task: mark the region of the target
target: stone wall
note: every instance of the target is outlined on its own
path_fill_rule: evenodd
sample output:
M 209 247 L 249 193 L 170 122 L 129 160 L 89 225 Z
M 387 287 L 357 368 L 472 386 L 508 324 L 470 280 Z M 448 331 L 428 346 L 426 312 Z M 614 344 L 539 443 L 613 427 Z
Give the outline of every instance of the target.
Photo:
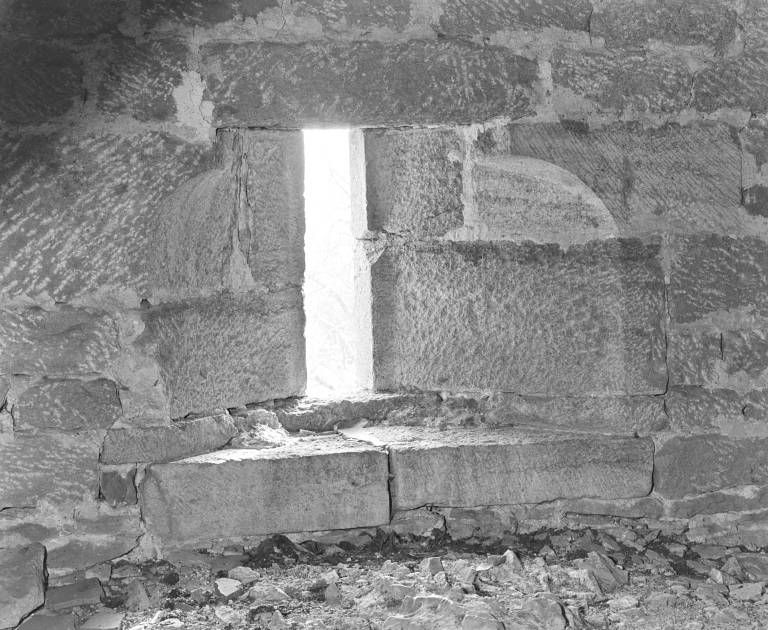
M 302 126 L 344 124 L 363 128 L 367 224 L 358 236 L 372 300 L 374 382 L 379 389 L 446 390 L 505 401 L 493 412 L 498 422 L 563 426 L 566 408 L 575 409 L 569 429 L 620 435 L 653 435 L 655 495 L 679 502 L 678 518 L 739 510 L 754 522 L 765 508 L 765 470 L 768 277 L 768 11 L 763 2 L 622 0 L 532 1 L 242 1 L 4 0 L 0 4 L 0 310 L 0 547 L 44 542 L 51 576 L 81 571 L 135 549 L 144 531 L 135 493 L 145 465 L 218 449 L 238 431 L 225 408 L 301 395 L 305 384 L 301 292 L 303 269 Z

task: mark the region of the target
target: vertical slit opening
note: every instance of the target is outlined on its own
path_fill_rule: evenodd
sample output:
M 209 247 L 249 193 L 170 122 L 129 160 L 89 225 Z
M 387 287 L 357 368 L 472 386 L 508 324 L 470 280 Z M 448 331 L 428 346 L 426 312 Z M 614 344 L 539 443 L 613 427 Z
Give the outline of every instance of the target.
M 359 316 L 360 300 L 356 296 L 356 220 L 354 214 L 361 209 L 353 206 L 353 189 L 351 141 L 354 133 L 349 129 L 308 129 L 303 132 L 305 165 L 305 261 L 304 296 L 307 385 L 306 395 L 317 398 L 335 398 L 356 392 L 366 386 L 360 380 Z

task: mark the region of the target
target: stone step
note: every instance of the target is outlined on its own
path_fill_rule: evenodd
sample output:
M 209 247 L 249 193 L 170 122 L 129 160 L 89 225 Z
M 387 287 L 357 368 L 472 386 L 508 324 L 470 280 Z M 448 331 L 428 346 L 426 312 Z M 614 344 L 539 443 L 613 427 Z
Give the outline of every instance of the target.
M 384 449 L 338 435 L 295 438 L 288 445 L 267 449 L 228 449 L 149 467 L 140 489 L 142 513 L 149 532 L 164 545 L 185 546 L 270 534 L 377 526 L 389 523 L 388 468 L 387 455 Z
M 495 430 L 468 428 L 441 430 L 423 427 L 372 427 L 342 431 L 346 435 L 379 446 L 386 446 L 389 452 L 391 480 L 390 489 L 392 510 L 407 510 L 428 505 L 462 507 L 535 503 L 559 499 L 591 497 L 605 499 L 640 497 L 651 493 L 654 447 L 651 439 L 578 434 L 509 428 Z
M 175 461 L 150 465 L 139 490 L 142 513 L 150 534 L 165 547 L 179 547 L 245 539 L 271 534 L 373 527 L 389 524 L 391 510 L 407 510 L 428 505 L 458 507 L 514 505 L 577 498 L 619 499 L 645 496 L 651 492 L 654 450 L 650 439 L 509 428 L 497 429 L 461 428 L 445 430 L 401 426 L 346 429 L 337 434 L 294 438 L 285 445 L 266 449 L 227 449 Z

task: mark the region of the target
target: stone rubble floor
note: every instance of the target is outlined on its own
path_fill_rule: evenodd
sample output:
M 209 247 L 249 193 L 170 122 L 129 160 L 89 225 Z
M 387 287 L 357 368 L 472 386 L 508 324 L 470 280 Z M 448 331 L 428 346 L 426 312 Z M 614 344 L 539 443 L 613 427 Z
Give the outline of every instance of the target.
M 768 555 L 762 550 L 685 543 L 681 537 L 665 535 L 656 530 L 619 527 L 597 530 L 549 531 L 530 536 L 510 536 L 489 544 L 459 544 L 440 538 L 403 539 L 380 530 L 363 546 L 311 542 L 297 544 L 283 536 L 273 536 L 252 550 L 230 549 L 223 556 L 190 551 L 171 554 L 167 560 L 139 565 L 116 563 L 100 604 L 58 612 L 86 628 L 145 630 L 169 628 L 250 630 L 291 628 L 366 629 L 501 630 L 587 628 L 661 629 L 766 628 L 768 624 Z

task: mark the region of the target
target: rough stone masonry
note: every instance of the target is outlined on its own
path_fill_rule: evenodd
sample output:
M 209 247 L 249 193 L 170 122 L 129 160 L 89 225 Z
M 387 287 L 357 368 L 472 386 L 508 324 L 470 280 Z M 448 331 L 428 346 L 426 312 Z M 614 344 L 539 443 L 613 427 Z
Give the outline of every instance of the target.
M 685 522 L 690 541 L 768 546 L 768 6 L 761 0 L 395 0 L 209 0 L 0 0 L 0 488 L 0 628 L 13 628 L 45 601 L 45 589 L 98 577 L 119 558 L 158 558 L 174 547 L 237 544 L 275 533 L 379 527 L 413 521 L 420 507 L 528 531 L 556 523 L 628 518 L 647 524 Z M 302 127 L 332 125 L 353 127 L 359 242 L 358 291 L 368 297 L 373 392 L 352 400 L 305 404 Z

